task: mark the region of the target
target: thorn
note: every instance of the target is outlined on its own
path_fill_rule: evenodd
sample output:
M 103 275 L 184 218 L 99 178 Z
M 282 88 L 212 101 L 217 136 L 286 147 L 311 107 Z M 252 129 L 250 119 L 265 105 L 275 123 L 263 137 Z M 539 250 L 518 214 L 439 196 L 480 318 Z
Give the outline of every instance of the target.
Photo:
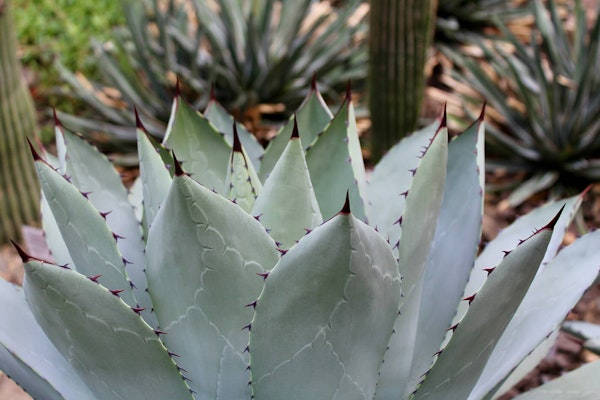
M 440 124 L 438 131 L 443 128 L 446 128 L 447 126 L 447 103 L 445 103 L 443 108 L 443 112 Z
M 210 100 L 212 101 L 216 101 L 216 99 L 214 83 L 211 83 L 210 88 Z
M 350 205 L 349 193 L 347 190 L 345 202 L 340 212 L 340 214 L 344 215 L 348 215 L 351 214 Z
M 181 164 L 173 152 L 172 155 L 174 160 L 175 170 L 175 176 L 184 176 L 185 174 L 185 173 L 182 169 Z
M 401 193 L 400 192 L 400 196 L 405 196 L 403 197 L 407 198 L 409 191 L 410 190 L 407 190 L 405 191 Z
M 146 309 L 145 307 L 131 307 L 132 310 L 139 315 L 140 315 L 140 313 Z
M 250 323 L 246 325 L 240 330 L 243 330 L 248 329 L 246 330 L 251 331 L 251 326 L 252 324 Z
M 134 264 L 125 258 L 123 257 L 122 257 L 122 260 L 125 265 L 130 264 Z
M 168 333 L 161 330 L 155 329 L 154 332 L 157 336 L 164 335 L 165 335 Z M 172 355 L 179 356 L 174 353 L 170 353 L 168 354 Z
M 304 228 L 305 231 L 307 235 L 311 233 L 313 230 L 314 229 Z
M 413 169 L 409 169 L 409 173 L 410 172 L 412 176 L 415 176 L 417 169 L 415 168 Z
M 169 351 L 167 351 L 169 356 L 172 357 L 180 357 L 180 355 L 171 351 L 167 350 Z
M 53 112 L 53 116 L 56 129 L 57 128 L 62 129 L 62 124 L 59 119 L 57 115 L 56 109 L 54 107 L 52 108 Z
M 112 235 L 115 240 L 124 239 L 126 238 L 124 237 L 119 235 L 113 232 Z
M 178 365 L 176 366 L 179 372 L 189 373 L 188 372 L 188 371 L 180 366 Z
M 454 332 L 457 328 L 459 324 L 457 323 L 451 326 L 451 327 L 447 329 L 447 331 L 451 331 Z
M 479 123 L 480 122 L 483 122 L 484 120 L 487 103 L 487 100 L 484 100 L 480 114 L 478 118 Z
M 269 272 L 264 272 L 266 273 L 258 273 L 256 274 L 260 276 L 264 279 L 262 280 L 266 280 L 268 278 Z
M 180 83 L 179 77 L 177 74 L 176 78 L 175 93 L 176 98 L 181 96 Z
M 249 353 L 249 346 L 250 345 L 246 346 L 242 352 L 243 353 Z M 249 365 L 248 368 L 250 367 Z
M 146 128 L 144 126 L 139 115 L 137 108 L 134 105 L 134 109 L 136 124 L 136 128 L 140 129 L 142 132 L 146 133 L 148 132 Z
M 89 195 L 93 193 L 91 191 L 89 192 L 79 192 L 87 199 L 89 199 Z
M 464 298 L 461 300 L 468 301 L 469 306 L 475 298 L 476 297 L 476 293 L 475 293 L 472 295 Z
M 548 224 L 541 228 L 538 232 L 544 230 L 553 230 L 561 215 L 564 209 L 566 204 L 564 204 L 559 211 L 555 216 Z
M 282 248 L 277 247 L 276 250 L 280 252 L 283 257 L 288 251 L 289 250 L 280 249 Z
M 20 247 L 12 240 L 10 240 L 12 244 L 15 248 L 19 255 L 22 261 L 25 263 L 31 260 L 36 260 L 35 258 L 29 255 Z
M 438 356 L 442 354 L 440 353 L 442 353 L 444 349 L 442 349 L 438 350 L 436 353 L 435 352 L 433 356 Z
M 344 99 L 350 103 L 351 101 L 351 80 L 348 80 L 347 84 L 346 95 L 346 99 Z
M 491 267 L 493 268 L 484 268 L 483 271 L 486 271 L 488 276 L 495 270 L 495 267 Z
M 112 294 L 118 297 L 120 296 L 118 295 L 122 292 L 124 292 L 124 290 L 109 290 Z
M 260 218 L 261 218 L 263 214 L 262 213 L 256 216 L 254 216 L 254 219 L 260 222 Z
M 110 211 L 104 212 L 99 212 L 101 216 L 105 219 L 106 219 L 108 215 L 113 211 L 111 209 Z
M 29 139 L 30 138 L 26 138 L 30 148 L 34 161 L 42 160 L 43 161 L 42 157 L 38 154 L 33 145 Z
M 102 275 L 95 275 L 87 278 L 96 283 L 99 283 L 98 280 Z
M 256 308 L 257 302 L 257 300 L 254 301 L 245 305 L 245 307 L 249 307 Z
M 398 218 L 399 219 L 395 221 L 393 225 L 398 224 L 400 227 L 401 225 L 403 220 L 403 216 L 401 216 Z
M 297 120 L 297 116 L 295 112 L 294 114 L 293 126 L 292 133 L 290 139 L 296 139 L 300 138 L 299 134 Z
M 312 77 L 311 86 L 311 90 L 315 92 L 317 92 L 318 91 L 317 86 L 316 72 L 314 72 Z
M 234 120 L 233 125 L 233 152 L 242 152 L 242 146 L 239 137 L 237 127 L 237 125 Z

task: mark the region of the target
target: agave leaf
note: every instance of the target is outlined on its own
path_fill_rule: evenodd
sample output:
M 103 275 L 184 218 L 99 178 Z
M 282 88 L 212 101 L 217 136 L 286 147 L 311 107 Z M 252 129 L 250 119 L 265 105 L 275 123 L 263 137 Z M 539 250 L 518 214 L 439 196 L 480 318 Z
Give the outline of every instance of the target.
M 397 245 L 399 254 L 399 270 L 403 278 L 403 296 L 399 315 L 394 324 L 394 333 L 390 339 L 384 362 L 381 367 L 376 399 L 385 399 L 409 394 L 408 382 L 417 334 L 417 327 L 422 297 L 427 294 L 423 292 L 426 264 L 434 236 L 444 192 L 448 151 L 448 132 L 444 119 L 428 146 L 424 151 L 407 194 L 402 226 L 406 234 L 402 235 Z
M 600 262 L 600 255 L 597 250 L 600 243 L 600 230 L 583 236 L 571 245 L 565 248 L 539 272 L 504 333 L 498 342 L 483 371 L 480 380 L 473 394 L 473 398 L 478 398 L 490 390 L 520 362 L 528 354 L 553 331 L 557 330 L 568 312 L 573 308 L 584 292 L 593 282 L 597 275 Z
M 545 171 L 536 174 L 524 182 L 520 184 L 518 188 L 514 190 L 506 200 L 507 204 L 512 207 L 515 207 L 521 204 L 534 194 L 549 188 L 556 183 L 559 177 L 557 171 Z
M 38 158 L 35 163 L 36 168 L 42 189 L 73 261 L 72 267 L 82 274 L 88 276 L 100 275 L 99 282 L 107 288 L 113 290 L 122 290 L 121 296 L 123 300 L 131 306 L 137 306 L 125 268 L 125 263 L 117 247 L 116 240 L 103 217 L 79 190 L 45 162 Z
M 562 324 L 562 328 L 564 331 L 576 336 L 587 341 L 591 339 L 600 339 L 600 325 L 593 323 L 585 321 L 566 321 Z
M 126 263 L 127 272 L 134 284 L 134 293 L 138 302 L 139 306 L 148 309 L 142 315 L 153 327 L 157 323 L 150 313 L 151 305 L 150 298 L 146 290 L 147 286 L 144 271 L 145 265 L 144 242 L 142 235 L 142 229 L 137 219 L 120 176 L 107 158 L 94 147 L 89 144 L 81 137 L 65 129 L 57 122 L 56 131 L 56 136 L 65 143 L 66 148 L 64 172 L 74 186 L 86 195 L 92 205 L 105 216 L 106 224 L 113 233 L 118 236 L 117 247 Z
M 540 343 L 526 358 L 522 360 L 516 368 L 506 377 L 502 381 L 498 386 L 497 390 L 494 389 L 486 395 L 485 399 L 495 399 L 511 389 L 516 385 L 538 366 L 549 353 L 556 343 L 560 331 L 557 329 Z
M 309 231 L 320 225 L 323 221 L 313 189 L 300 139 L 296 136 L 290 139 L 286 148 L 280 159 L 267 179 L 261 193 L 257 198 L 252 212 L 269 232 L 271 236 L 279 245 L 281 249 L 287 250 Z
M 374 168 L 368 183 L 368 193 L 367 216 L 370 225 L 376 227 L 383 237 L 390 240 L 400 238 L 401 225 L 397 223 L 404 210 L 405 198 L 400 194 L 409 189 L 413 177 L 411 170 L 415 169 L 419 162 L 419 152 L 428 146 L 430 140 L 439 128 L 439 122 L 436 122 L 403 138 L 400 142 L 390 149 Z M 415 157 L 406 157 L 407 153 Z
M 228 194 L 228 198 L 238 204 L 241 208 L 247 212 L 251 211 L 254 205 L 257 196 L 262 189 L 262 185 L 251 162 L 248 161 L 249 157 L 242 145 L 236 127 L 234 127 L 234 140 L 228 172 L 226 181 L 226 185 L 229 189 Z
M 98 399 L 123 399 L 171 398 L 192 399 L 191 395 L 176 365 L 154 331 L 124 302 L 105 288 L 75 271 L 30 259 L 24 265 L 25 270 L 24 291 L 33 314 L 40 326 L 57 349 L 67 360 Z
M 552 221 L 548 226 L 540 230 L 509 253 L 489 276 L 485 284 L 474 298 L 469 299 L 469 308 L 463 319 L 456 328 L 448 344 L 444 349 L 416 393 L 415 400 L 425 398 L 430 399 L 467 398 L 476 383 L 494 348 L 520 304 L 536 274 L 552 235 Z
M 230 158 L 231 148 L 227 143 L 223 135 L 218 132 L 205 117 L 193 109 L 179 95 L 174 100 L 172 114 L 168 124 L 163 143 L 167 147 L 173 150 L 186 171 L 198 182 L 222 195 L 226 195 L 226 177 Z
M 296 121 L 303 148 L 305 149 L 311 145 L 317 137 L 326 127 L 333 117 L 316 86 L 314 83 L 312 89 L 298 109 L 295 115 L 290 118 L 287 123 L 269 143 L 263 156 L 261 166 L 259 172 L 259 178 L 264 182 L 279 159 L 284 151 L 292 134 L 294 125 L 294 121 Z
M 156 146 L 160 146 L 151 139 L 143 130 L 138 128 L 137 133 L 138 151 L 138 155 L 140 162 L 140 178 L 142 182 L 144 205 L 144 222 L 146 235 L 149 228 L 152 224 L 170 188 L 172 179 L 169 171 L 165 165 L 161 156 Z
M 345 194 L 349 192 L 351 208 L 354 215 L 360 219 L 365 220 L 366 192 L 366 175 L 357 130 L 354 109 L 349 93 L 337 114 L 326 129 L 306 152 L 306 159 L 316 196 L 324 219 L 329 219 L 343 207 Z
M 480 240 L 483 214 L 484 129 L 483 112 L 479 120 L 449 144 L 447 174 L 441 209 L 431 249 L 425 269 L 423 292 L 428 296 L 423 296 L 419 314 L 415 350 L 408 387 L 412 389 L 416 388 L 421 376 L 429 369 L 433 360 L 433 354 L 440 349 L 448 327 L 454 317 L 466 283 L 474 263 Z
M 554 258 L 561 244 L 565 233 L 581 204 L 582 194 L 568 199 L 547 204 L 521 217 L 506 228 L 494 239 L 489 243 L 477 258 L 464 292 L 464 296 L 477 292 L 487 279 L 487 273 L 485 269 L 495 267 L 503 258 L 504 252 L 516 246 L 520 239 L 530 234 L 535 227 L 540 227 L 561 209 L 564 204 L 565 207 L 553 231 L 553 236 L 544 259 L 544 264 Z M 461 320 L 467 309 L 467 304 L 460 302 L 457 313 L 454 319 L 453 324 Z
M 250 347 L 253 396 L 262 399 L 369 399 L 374 395 L 378 367 L 381 363 L 397 312 L 400 295 L 400 279 L 395 258 L 388 244 L 371 228 L 352 216 L 342 213 L 314 230 L 287 252 L 267 277 L 264 290 L 256 304 L 256 313 L 252 322 Z
M 40 204 L 42 224 L 46 241 L 54 262 L 60 265 L 74 265 L 73 259 L 72 259 L 67 246 L 61 235 L 59 227 L 44 193 L 42 191 Z
M 6 373 L 30 394 L 35 398 L 75 400 L 92 398 L 92 394 L 76 373 L 52 344 L 38 325 L 26 301 L 22 288 L 0 279 L 0 327 L 0 369 Z
M 247 370 L 248 357 L 244 350 L 248 343 L 248 332 L 241 329 L 252 320 L 252 309 L 244 306 L 257 298 L 263 286 L 263 280 L 256 273 L 263 273 L 272 268 L 280 257 L 275 245 L 260 223 L 235 204 L 212 192 L 180 172 L 174 179 L 168 195 L 150 229 L 147 248 L 148 256 L 147 276 L 155 311 L 162 331 L 166 332 L 164 340 L 170 350 L 180 355 L 177 363 L 189 373 L 190 385 L 200 399 L 223 398 L 226 389 L 230 399 L 248 399 L 250 390 L 247 384 L 250 376 Z M 230 374 L 241 378 L 229 382 Z
M 232 127 L 235 122 L 240 141 L 243 147 L 249 156 L 253 166 L 257 171 L 260 167 L 264 149 L 256 139 L 245 127 L 244 125 L 236 121 L 215 99 L 211 99 L 204 112 L 204 115 L 215 128 L 224 135 L 227 142 L 230 146 L 233 146 L 233 131 Z
M 517 400 L 546 400 L 550 399 L 571 400 L 596 400 L 600 391 L 600 381 L 598 377 L 600 374 L 600 361 L 596 361 L 591 363 L 585 364 L 573 371 L 569 372 L 554 380 L 516 397 Z

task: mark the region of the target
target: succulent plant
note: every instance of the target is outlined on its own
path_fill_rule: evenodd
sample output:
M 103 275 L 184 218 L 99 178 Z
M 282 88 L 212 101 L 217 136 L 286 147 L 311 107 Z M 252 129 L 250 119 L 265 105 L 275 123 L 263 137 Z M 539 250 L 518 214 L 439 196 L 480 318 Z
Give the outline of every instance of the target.
M 574 32 L 568 32 L 560 15 L 559 8 L 554 0 L 543 3 L 538 0 L 532 2 L 532 11 L 535 16 L 535 25 L 530 42 L 527 46 L 503 24 L 498 24 L 503 33 L 503 39 L 479 44 L 486 55 L 487 67 L 473 59 L 455 54 L 454 60 L 464 67 L 465 74 L 456 76 L 465 81 L 487 99 L 488 103 L 495 111 L 497 124 L 490 124 L 487 143 L 495 158 L 488 163 L 489 167 L 525 172 L 523 182 L 510 196 L 507 205 L 518 205 L 534 193 L 550 188 L 553 197 L 562 196 L 600 179 L 598 152 L 600 148 L 600 79 L 596 71 L 600 56 L 600 18 L 596 17 L 589 24 L 581 1 L 576 1 L 574 11 Z M 513 47 L 514 52 L 506 51 Z
M 591 232 L 557 253 L 564 233 L 581 201 L 581 195 L 537 209 L 509 226 L 477 256 L 482 221 L 483 115 L 467 130 L 449 143 L 444 119 L 404 139 L 383 158 L 366 181 L 350 96 L 333 117 L 315 89 L 260 158 L 245 150 L 252 137 L 233 125 L 224 133 L 180 98 L 176 98 L 163 144 L 156 143 L 138 122 L 139 180 L 127 192 L 109 161 L 80 137 L 57 125 L 57 156 L 33 154 L 43 193 L 43 222 L 54 262 L 39 260 L 20 250 L 26 273 L 23 289 L 0 280 L 0 367 L 38 399 L 314 399 L 483 398 L 496 392 L 518 364 L 521 371 L 549 348 L 562 319 L 598 274 L 600 232 Z M 597 379 L 576 380 L 598 371 L 600 363 L 593 363 L 550 384 L 566 399 L 579 399 L 578 394 L 599 389 Z
M 215 98 L 229 110 L 244 111 L 262 104 L 284 104 L 288 114 L 294 111 L 305 96 L 313 76 L 317 76 L 321 90 L 337 99 L 344 90 L 347 81 L 352 80 L 356 86 L 364 81 L 367 57 L 365 45 L 366 26 L 360 0 L 352 0 L 339 7 L 332 8 L 316 0 L 269 0 L 253 1 L 225 0 L 209 1 L 195 0 L 162 2 L 122 0 L 127 23 L 126 27 L 115 31 L 114 42 L 106 44 L 94 44 L 105 79 L 100 83 L 84 81 L 58 63 L 58 70 L 72 88 L 74 95 L 86 101 L 101 116 L 100 121 L 62 113 L 65 124 L 86 131 L 101 130 L 120 138 L 135 141 L 132 112 L 125 105 L 137 104 L 147 127 L 154 135 L 162 135 L 169 116 L 176 79 L 180 82 L 182 92 L 197 109 L 203 109 L 211 99 L 211 88 Z

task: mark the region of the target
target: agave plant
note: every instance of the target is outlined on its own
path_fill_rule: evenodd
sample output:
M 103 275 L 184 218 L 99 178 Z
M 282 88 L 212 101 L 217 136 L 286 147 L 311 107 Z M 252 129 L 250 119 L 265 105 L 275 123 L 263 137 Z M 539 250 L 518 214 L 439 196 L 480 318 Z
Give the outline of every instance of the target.
M 101 122 L 70 115 L 60 115 L 66 124 L 86 131 L 102 129 L 108 133 L 135 141 L 135 136 L 130 128 L 134 123 L 132 114 L 125 104 L 137 104 L 143 114 L 145 125 L 155 135 L 164 134 L 164 125 L 169 117 L 175 82 L 178 77 L 183 92 L 195 107 L 201 109 L 209 102 L 212 87 L 215 98 L 229 110 L 247 110 L 261 104 L 283 104 L 288 114 L 297 108 L 306 94 L 312 78 L 316 75 L 323 93 L 336 95 L 343 92 L 347 81 L 351 79 L 357 85 L 364 80 L 366 65 L 366 49 L 361 45 L 365 38 L 364 8 L 359 0 L 346 1 L 343 7 L 331 8 L 316 0 L 267 0 L 255 1 L 223 0 L 209 1 L 197 0 L 161 2 L 122 0 L 127 23 L 126 28 L 115 31 L 114 43 L 94 45 L 105 78 L 103 84 L 86 82 L 58 64 L 58 70 L 74 90 L 74 94 L 84 100 L 102 116 Z M 115 97 L 114 88 L 120 93 Z
M 552 187 L 554 197 L 565 194 L 565 189 L 584 186 L 600 178 L 598 153 L 600 145 L 600 76 L 596 73 L 600 57 L 600 18 L 596 17 L 589 26 L 581 1 L 575 1 L 575 31 L 567 32 L 555 1 L 549 0 L 545 7 L 541 1 L 535 0 L 532 4 L 535 21 L 535 27 L 528 47 L 524 44 L 502 24 L 498 24 L 504 35 L 504 40 L 487 45 L 481 44 L 493 73 L 474 60 L 455 55 L 454 59 L 465 68 L 464 79 L 484 96 L 497 113 L 501 127 L 491 124 L 487 141 L 490 149 L 498 158 L 489 163 L 489 167 L 525 171 L 527 179 L 512 194 L 508 200 L 510 205 L 517 205 L 534 193 Z M 514 47 L 514 53 L 506 52 L 506 43 Z
M 54 262 L 37 259 L 20 250 L 26 273 L 23 289 L 0 280 L 0 367 L 37 398 L 62 399 L 434 399 L 489 398 L 549 350 L 560 322 L 598 273 L 600 232 L 589 233 L 557 254 L 566 227 L 581 203 L 581 196 L 549 204 L 517 220 L 477 255 L 482 219 L 483 117 L 449 144 L 445 119 L 403 140 L 382 159 L 367 181 L 349 95 L 334 117 L 314 89 L 262 156 L 252 152 L 252 136 L 232 123 L 221 133 L 224 114 L 201 115 L 177 96 L 162 146 L 154 141 L 138 122 L 140 178 L 128 193 L 109 161 L 80 137 L 57 125 L 57 156 L 33 154 L 43 193 L 43 222 Z M 599 372 L 600 363 L 592 363 L 547 385 L 564 399 L 580 399 L 583 392 L 600 390 L 597 379 L 585 379 Z M 522 398 L 546 398 L 542 388 Z

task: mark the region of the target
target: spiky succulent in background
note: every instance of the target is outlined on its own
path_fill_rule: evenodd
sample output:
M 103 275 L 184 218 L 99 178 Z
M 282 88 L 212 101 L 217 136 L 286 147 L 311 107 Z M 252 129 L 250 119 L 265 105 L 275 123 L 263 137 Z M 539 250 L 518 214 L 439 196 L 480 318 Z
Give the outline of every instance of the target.
M 545 6 L 540 0 L 531 3 L 536 23 L 528 47 L 503 25 L 499 25 L 504 35 L 503 40 L 480 44 L 485 53 L 487 63 L 481 64 L 470 58 L 454 54 L 454 60 L 464 68 L 464 75 L 456 75 L 482 94 L 495 111 L 492 115 L 496 123 L 490 125 L 487 143 L 494 158 L 489 160 L 487 166 L 493 169 L 502 168 L 511 171 L 526 171 L 526 179 L 509 197 L 508 204 L 517 205 L 536 192 L 550 188 L 553 197 L 565 194 L 565 188 L 580 188 L 600 178 L 600 76 L 596 71 L 600 61 L 600 17 L 588 23 L 581 1 L 575 1 L 573 29 L 567 29 L 555 0 L 548 1 Z M 465 98 L 472 103 L 474 98 Z
M 289 114 L 296 109 L 306 94 L 312 78 L 317 76 L 321 90 L 330 95 L 342 93 L 347 81 L 352 80 L 357 87 L 362 83 L 366 66 L 366 48 L 360 44 L 365 40 L 366 27 L 363 22 L 366 7 L 358 0 L 352 0 L 336 8 L 315 0 L 268 0 L 254 1 L 222 0 L 210 1 L 194 0 L 161 2 L 122 0 L 127 22 L 126 28 L 115 31 L 114 42 L 95 45 L 104 80 L 101 84 L 87 82 L 59 65 L 59 71 L 72 87 L 75 95 L 83 99 L 102 116 L 101 122 L 70 115 L 60 116 L 70 126 L 87 131 L 100 129 L 135 141 L 135 136 L 129 128 L 133 125 L 132 112 L 123 104 L 136 104 L 143 113 L 144 123 L 152 134 L 161 135 L 169 116 L 176 78 L 180 81 L 182 91 L 196 109 L 202 109 L 208 104 L 212 87 L 217 100 L 229 110 L 247 111 L 261 104 L 283 105 L 282 111 Z
M 300 109 L 262 155 L 250 133 L 233 125 L 220 133 L 225 116 L 219 112 L 202 115 L 177 96 L 162 146 L 152 140 L 138 122 L 139 179 L 128 193 L 107 159 L 82 139 L 57 125 L 57 157 L 34 155 L 43 194 L 43 221 L 55 262 L 41 261 L 21 251 L 26 273 L 23 290 L 0 280 L 0 367 L 35 397 L 55 399 L 399 399 L 480 399 L 502 391 L 501 385 L 517 378 L 551 347 L 562 319 L 598 274 L 600 232 L 589 233 L 558 253 L 564 231 L 581 203 L 581 195 L 537 209 L 508 227 L 477 256 L 482 221 L 483 191 L 483 117 L 449 144 L 445 119 L 404 139 L 379 162 L 367 183 L 350 95 L 333 117 L 316 90 L 312 90 Z M 564 399 L 578 399 L 586 391 L 599 392 L 598 379 L 584 379 L 600 371 L 596 361 L 548 385 Z M 539 388 L 523 398 L 546 398 Z
M 441 49 L 452 48 L 456 49 L 462 45 L 480 41 L 482 38 L 491 36 L 496 30 L 496 23 L 497 19 L 507 22 L 524 15 L 526 8 L 521 5 L 524 1 L 504 0 L 447 0 L 438 2 L 435 37 L 435 46 Z

